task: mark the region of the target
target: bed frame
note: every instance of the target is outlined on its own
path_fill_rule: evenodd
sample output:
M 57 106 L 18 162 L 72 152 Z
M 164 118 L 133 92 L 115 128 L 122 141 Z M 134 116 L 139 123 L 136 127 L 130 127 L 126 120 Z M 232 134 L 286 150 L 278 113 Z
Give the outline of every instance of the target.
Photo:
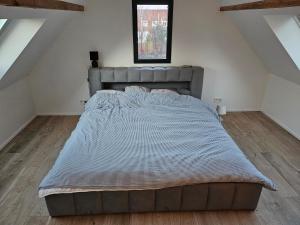
M 184 67 L 136 67 L 122 68 L 124 67 L 116 68 L 90 68 L 88 77 L 90 93 L 91 97 L 99 90 L 109 89 L 122 90 L 127 86 L 131 85 L 141 85 L 145 87 L 154 88 L 163 88 L 181 90 L 188 90 L 190 95 L 197 98 L 201 99 L 202 95 L 203 80 L 204 74 L 204 69 L 201 67 L 195 67 L 188 66 Z
M 108 191 L 50 195 L 45 198 L 50 215 L 55 217 L 60 216 L 83 215 L 121 213 L 164 212 L 168 212 L 216 210 L 255 210 L 261 193 L 262 186 L 258 184 L 244 183 L 210 183 L 208 184 L 200 184 L 188 186 L 182 186 L 156 190 L 132 191 Z
M 82 193 L 60 194 L 49 195 L 45 197 L 48 210 L 51 216 L 90 215 L 91 214 L 116 213 L 164 212 L 173 211 L 190 211 L 213 210 L 252 210 L 256 209 L 262 189 L 262 185 L 253 183 L 244 183 L 218 183 L 196 184 L 188 186 L 181 186 L 155 190 L 123 191 L 98 191 Z M 132 67 L 130 68 L 90 68 L 88 77 L 90 93 L 91 96 L 99 90 L 110 89 L 122 90 L 129 85 L 140 85 L 152 88 L 166 88 L 179 90 L 184 89 L 192 96 L 201 99 L 202 93 L 204 69 L 200 67 Z

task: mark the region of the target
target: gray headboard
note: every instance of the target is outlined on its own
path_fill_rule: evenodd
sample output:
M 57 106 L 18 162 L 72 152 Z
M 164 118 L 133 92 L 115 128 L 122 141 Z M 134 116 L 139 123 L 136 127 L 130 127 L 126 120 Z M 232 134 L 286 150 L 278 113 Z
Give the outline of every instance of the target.
M 139 85 L 151 88 L 185 89 L 189 90 L 191 96 L 201 99 L 202 93 L 204 70 L 202 67 L 127 67 L 129 68 L 121 67 L 116 67 L 114 68 L 108 67 L 106 68 L 90 68 L 89 71 L 88 77 L 90 93 L 91 96 L 95 94 L 98 90 L 111 89 L 119 90 L 123 89 L 127 86 L 132 85 Z

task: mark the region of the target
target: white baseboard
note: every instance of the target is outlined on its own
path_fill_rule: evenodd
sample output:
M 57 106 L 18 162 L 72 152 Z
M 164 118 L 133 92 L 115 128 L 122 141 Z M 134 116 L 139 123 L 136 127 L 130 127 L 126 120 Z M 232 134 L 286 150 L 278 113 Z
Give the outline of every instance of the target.
M 81 114 L 82 113 L 74 112 L 63 112 L 61 113 L 37 113 L 38 116 L 80 116 Z
M 0 151 L 15 137 L 28 125 L 36 118 L 36 115 L 33 116 L 28 120 L 19 128 L 10 136 L 7 140 L 0 144 Z
M 300 138 L 299 134 L 298 134 L 292 130 L 287 126 L 284 124 L 278 119 L 268 113 L 267 113 L 263 111 L 260 111 L 275 122 L 281 127 L 284 129 L 293 136 L 299 140 L 300 140 Z

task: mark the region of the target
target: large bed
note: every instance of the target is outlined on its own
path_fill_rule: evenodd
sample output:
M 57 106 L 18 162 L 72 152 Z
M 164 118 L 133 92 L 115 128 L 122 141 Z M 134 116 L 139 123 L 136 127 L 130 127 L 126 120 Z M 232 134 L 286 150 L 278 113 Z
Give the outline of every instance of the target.
M 89 72 L 89 84 L 91 96 L 79 121 L 76 128 L 60 153 L 54 165 L 39 186 L 39 196 L 45 199 L 51 216 L 81 215 L 109 213 L 220 210 L 255 210 L 263 187 L 275 190 L 273 182 L 259 172 L 245 156 L 223 128 L 214 109 L 201 101 L 203 81 L 203 67 L 151 67 L 149 68 L 92 68 Z M 150 93 L 142 91 L 123 91 L 125 86 L 137 85 L 152 88 L 163 88 L 174 89 L 185 94 L 167 93 Z M 112 89 L 120 91 L 104 91 L 108 89 Z

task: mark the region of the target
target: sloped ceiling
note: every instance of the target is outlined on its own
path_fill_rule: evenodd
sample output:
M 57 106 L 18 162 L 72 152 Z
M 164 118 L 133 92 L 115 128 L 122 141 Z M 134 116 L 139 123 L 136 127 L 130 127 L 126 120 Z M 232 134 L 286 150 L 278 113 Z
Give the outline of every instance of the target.
M 287 53 L 266 21 L 264 17 L 266 15 L 282 14 L 285 15 L 300 15 L 300 7 L 294 7 L 294 8 L 259 10 L 255 10 L 228 12 L 226 13 L 238 27 L 243 35 L 253 48 L 269 70 L 273 74 L 296 83 L 300 85 L 300 72 Z M 83 14 L 78 12 L 48 10 L 5 7 L 0 5 L 0 12 L 1 18 L 44 18 L 47 20 L 7 73 L 0 82 L 0 89 L 8 86 L 14 82 L 28 75 L 35 64 L 43 52 L 50 47 L 55 38 L 61 31 L 68 20 Z M 253 0 L 219 0 L 220 5 L 224 5 L 248 2 L 255 1 Z M 85 4 L 86 0 L 74 0 L 69 2 Z
M 39 59 L 41 55 L 47 48 L 51 47 L 51 45 L 54 40 L 63 28 L 66 22 L 76 16 L 80 16 L 83 14 L 80 12 L 63 11 L 55 10 L 33 9 L 26 8 L 22 8 L 8 7 L 0 6 L 0 18 L 15 18 L 13 19 L 21 18 L 42 18 L 46 19 L 44 24 L 14 63 L 9 70 L 1 80 L 0 83 L 0 89 L 4 88 L 10 85 L 16 81 L 28 75 L 35 64 Z M 86 0 L 72 0 L 74 1 L 67 1 L 80 4 L 84 4 Z
M 295 83 L 300 84 L 300 72 L 280 42 L 277 38 L 273 31 L 266 21 L 264 16 L 269 15 L 288 15 L 295 16 L 300 14 L 300 7 L 295 7 L 291 8 L 274 9 L 262 10 L 250 10 L 242 11 L 226 12 L 226 13 L 238 27 L 243 35 L 250 44 L 257 54 L 261 59 L 265 65 L 273 74 L 281 77 Z M 221 0 L 221 5 L 235 4 L 236 3 L 250 2 L 251 1 Z

